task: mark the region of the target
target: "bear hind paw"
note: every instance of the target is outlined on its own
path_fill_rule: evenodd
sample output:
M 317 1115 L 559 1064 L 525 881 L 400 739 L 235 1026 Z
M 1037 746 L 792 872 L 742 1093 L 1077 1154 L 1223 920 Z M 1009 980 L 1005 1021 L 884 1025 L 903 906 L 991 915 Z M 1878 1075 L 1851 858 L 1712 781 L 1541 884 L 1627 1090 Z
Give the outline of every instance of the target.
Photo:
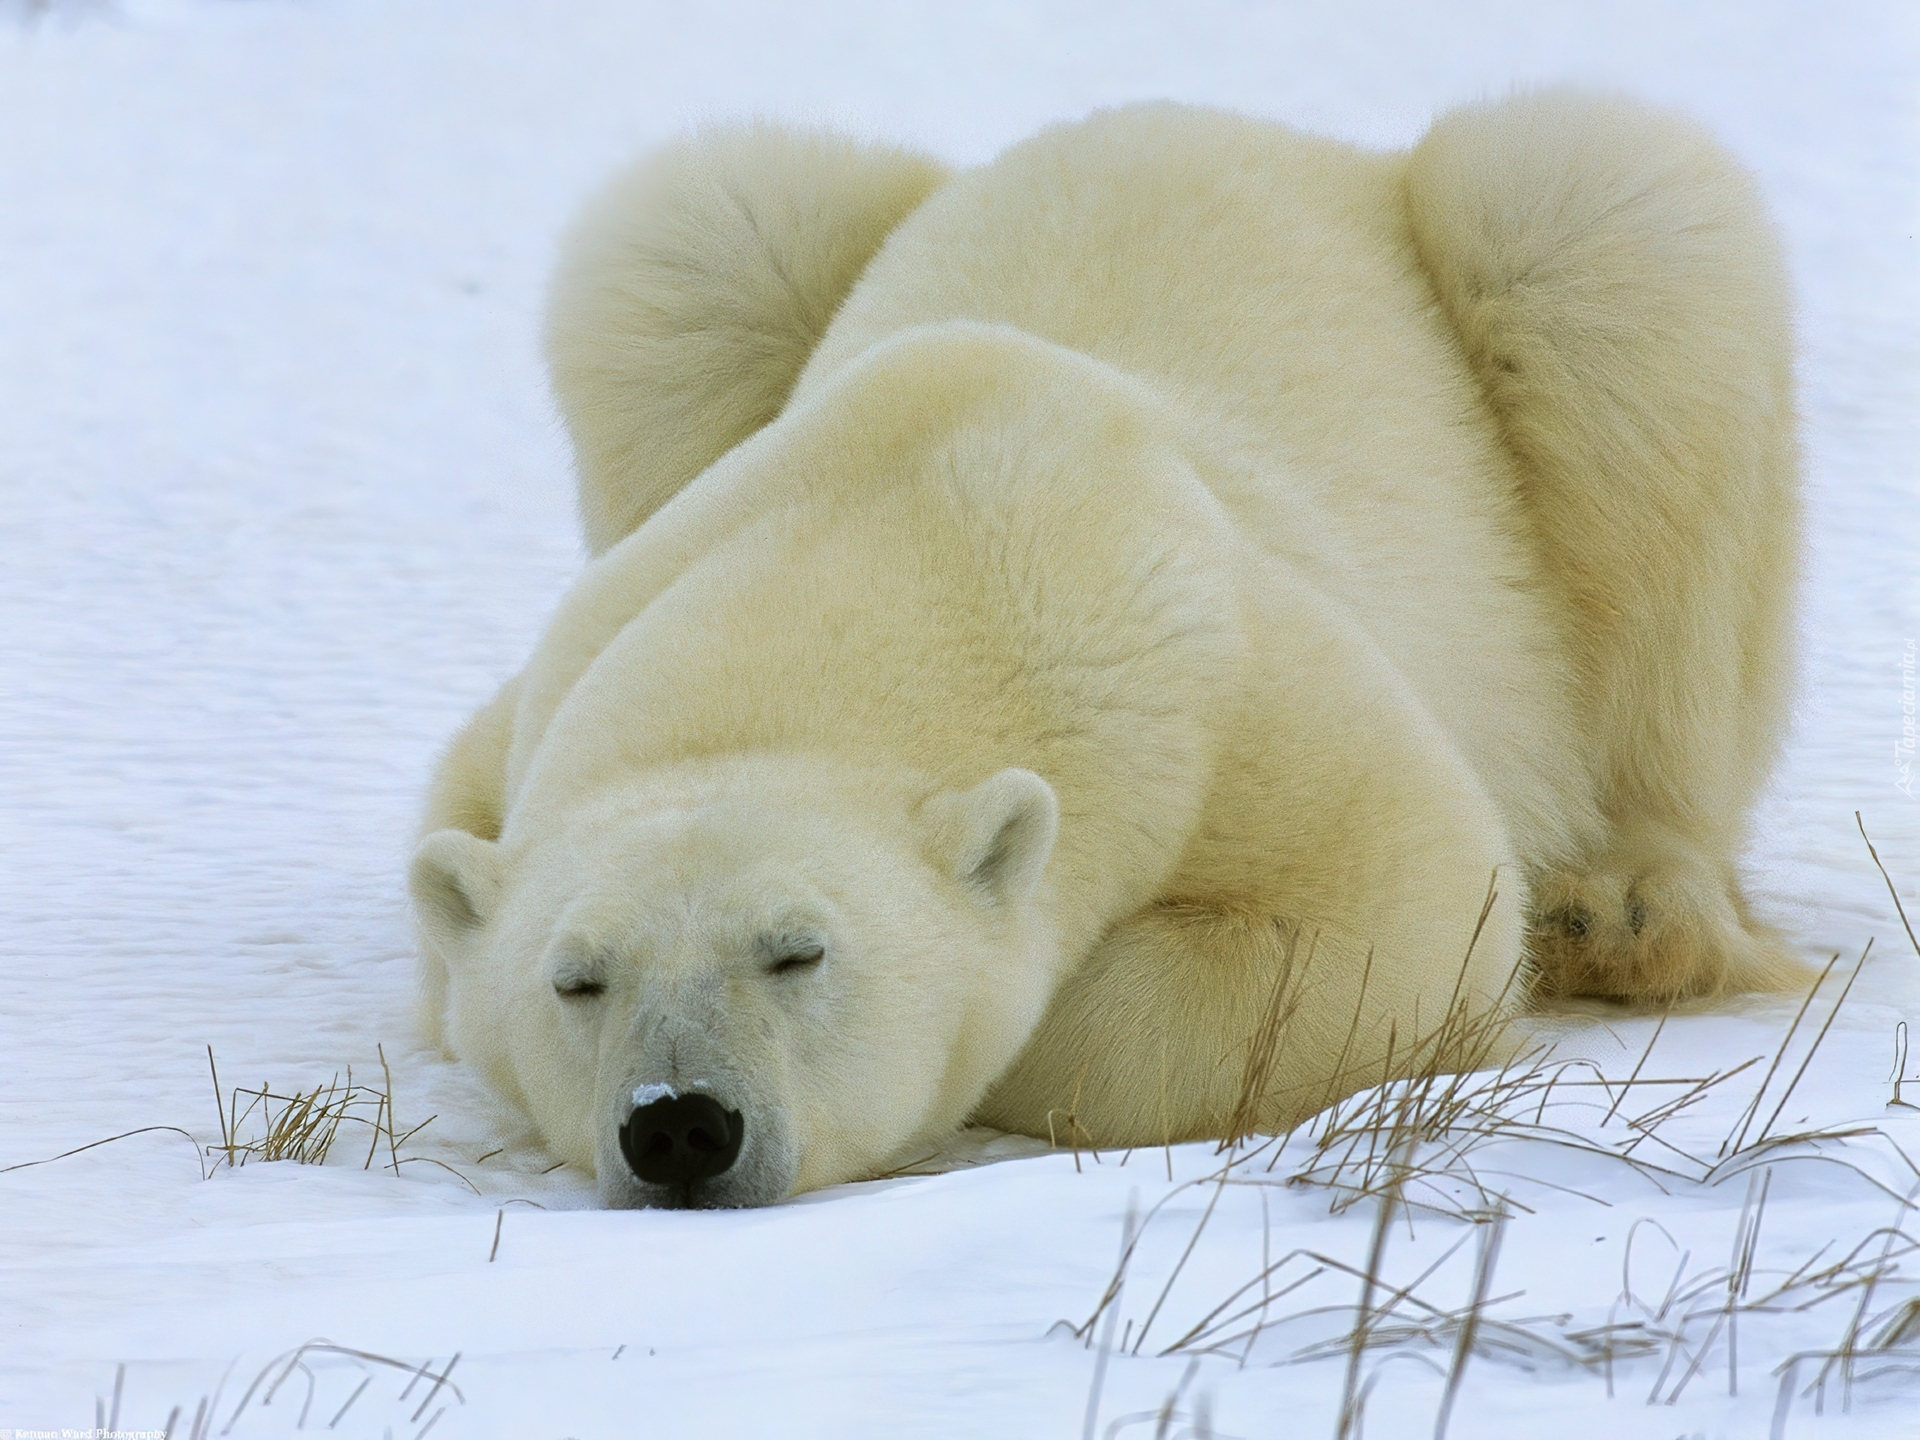
M 1588 998 L 1657 1005 L 1740 990 L 1775 990 L 1801 984 L 1809 973 L 1779 933 L 1750 915 L 1737 887 L 1697 864 L 1555 872 L 1536 880 L 1529 940 L 1533 999 Z

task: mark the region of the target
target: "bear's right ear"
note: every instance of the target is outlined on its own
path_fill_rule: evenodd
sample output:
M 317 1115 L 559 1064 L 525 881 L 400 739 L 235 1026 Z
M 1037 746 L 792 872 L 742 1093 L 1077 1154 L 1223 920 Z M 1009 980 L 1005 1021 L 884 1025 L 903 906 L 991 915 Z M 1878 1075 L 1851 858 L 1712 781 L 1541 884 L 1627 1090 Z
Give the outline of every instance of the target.
M 1010 767 L 968 790 L 938 794 L 927 801 L 922 814 L 930 829 L 930 849 L 951 873 L 988 900 L 1009 904 L 1023 903 L 1037 888 L 1054 845 L 1058 826 L 1058 804 L 1053 790 L 1037 773 Z
M 423 927 L 443 945 L 462 942 L 483 926 L 497 899 L 500 884 L 498 846 L 460 829 L 444 829 L 428 835 L 417 849 L 409 875 L 411 893 Z

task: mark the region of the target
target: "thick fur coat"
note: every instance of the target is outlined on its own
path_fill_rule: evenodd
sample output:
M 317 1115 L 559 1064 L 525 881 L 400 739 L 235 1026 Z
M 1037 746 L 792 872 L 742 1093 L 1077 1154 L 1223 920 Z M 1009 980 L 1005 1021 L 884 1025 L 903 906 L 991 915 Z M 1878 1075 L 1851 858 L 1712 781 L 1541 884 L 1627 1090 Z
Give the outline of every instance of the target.
M 1155 1144 L 1285 1123 L 1421 1058 L 1420 1038 L 1561 993 L 1646 1002 L 1782 982 L 1795 962 L 1748 910 L 1735 869 L 1745 818 L 1785 719 L 1797 521 L 1788 315 L 1779 248 L 1748 176 L 1694 127 L 1622 101 L 1550 92 L 1449 114 L 1409 153 L 1375 154 L 1238 117 L 1163 104 L 1051 130 L 959 175 L 912 154 L 765 126 L 703 132 L 612 182 L 571 232 L 553 289 L 549 355 L 576 452 L 589 563 L 522 673 L 456 738 L 437 775 L 415 870 L 426 1028 L 527 1108 L 558 1155 L 595 1169 L 608 1204 L 749 1204 L 880 1170 L 970 1119 L 1075 1144 Z M 651 1179 L 628 1134 L 645 1097 L 688 1093 L 733 1114 L 725 1172 Z

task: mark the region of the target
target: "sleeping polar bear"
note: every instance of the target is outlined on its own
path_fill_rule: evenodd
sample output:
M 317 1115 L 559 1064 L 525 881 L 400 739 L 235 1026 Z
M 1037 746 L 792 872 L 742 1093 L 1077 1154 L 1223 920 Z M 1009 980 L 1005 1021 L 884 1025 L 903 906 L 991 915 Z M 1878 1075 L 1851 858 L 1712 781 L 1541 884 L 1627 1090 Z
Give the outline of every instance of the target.
M 1749 911 L 1734 870 L 1745 817 L 1785 717 L 1797 527 L 1789 332 L 1781 254 L 1748 177 L 1696 129 L 1621 101 L 1550 92 L 1449 114 L 1409 153 L 1374 154 L 1229 114 L 1151 104 L 1048 130 L 980 169 L 950 175 L 923 157 L 765 125 L 705 132 L 617 179 L 575 226 L 551 296 L 551 371 L 577 451 L 589 563 L 525 667 L 457 738 L 441 764 L 413 871 L 427 1031 L 525 1109 L 557 1155 L 593 1171 L 608 1205 L 749 1205 L 883 1170 L 967 1122 L 1111 1147 L 1270 1129 L 1417 1062 L 1419 1035 L 1565 993 L 1650 1001 L 1782 983 L 1796 963 Z

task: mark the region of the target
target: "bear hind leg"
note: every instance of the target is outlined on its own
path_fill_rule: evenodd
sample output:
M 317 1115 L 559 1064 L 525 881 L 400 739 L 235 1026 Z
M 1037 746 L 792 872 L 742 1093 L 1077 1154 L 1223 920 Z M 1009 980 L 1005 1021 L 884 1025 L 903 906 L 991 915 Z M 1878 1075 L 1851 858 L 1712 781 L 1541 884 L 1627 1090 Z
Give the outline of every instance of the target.
M 1654 1004 L 1741 989 L 1773 989 L 1803 983 L 1808 973 L 1782 935 L 1751 913 L 1736 874 L 1716 868 L 1710 856 L 1700 853 L 1670 858 L 1636 857 L 1613 848 L 1584 865 L 1552 870 L 1535 878 L 1530 947 L 1535 966 L 1535 997 L 1575 996 Z
M 1524 513 L 1576 667 L 1582 751 L 1606 827 L 1573 863 L 1536 875 L 1533 941 L 1540 991 L 1654 1002 L 1736 988 L 1773 988 L 1803 973 L 1778 935 L 1752 918 L 1735 867 L 1747 813 L 1785 728 L 1798 531 L 1790 340 L 1783 259 L 1750 178 L 1708 138 L 1683 121 L 1619 100 L 1550 90 L 1445 115 L 1409 157 L 1406 193 L 1414 243 L 1514 459 Z
M 828 321 L 886 237 L 946 176 L 939 164 L 911 152 L 767 124 L 707 128 L 615 177 L 585 208 L 565 238 L 548 300 L 547 353 L 553 387 L 576 453 L 581 521 L 590 553 L 599 554 L 627 535 L 719 456 L 777 417 Z

